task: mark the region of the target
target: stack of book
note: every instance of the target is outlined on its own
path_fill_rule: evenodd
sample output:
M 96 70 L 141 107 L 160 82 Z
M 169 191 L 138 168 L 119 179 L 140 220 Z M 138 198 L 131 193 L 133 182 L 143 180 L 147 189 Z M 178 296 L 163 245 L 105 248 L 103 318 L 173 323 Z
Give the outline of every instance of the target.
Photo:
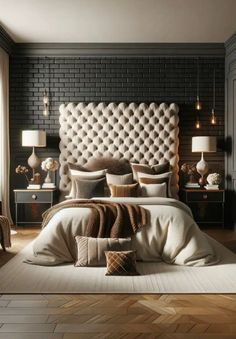
M 56 187 L 54 183 L 44 183 L 42 186 L 42 188 L 52 189 Z
M 200 185 L 197 183 L 193 183 L 189 182 L 185 184 L 185 188 L 200 188 Z
M 210 190 L 219 190 L 219 185 L 214 185 L 206 184 L 208 185 L 204 186 L 205 189 Z
M 39 184 L 29 184 L 27 188 L 28 189 L 40 189 L 41 187 L 41 185 Z

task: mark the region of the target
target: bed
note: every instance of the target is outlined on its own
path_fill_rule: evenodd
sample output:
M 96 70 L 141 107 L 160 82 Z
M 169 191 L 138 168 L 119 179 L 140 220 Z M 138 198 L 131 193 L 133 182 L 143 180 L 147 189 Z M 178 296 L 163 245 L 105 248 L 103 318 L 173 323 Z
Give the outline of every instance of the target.
M 194 221 L 191 212 L 187 206 L 178 201 L 178 151 L 179 141 L 178 137 L 179 129 L 178 106 L 174 104 L 168 105 L 164 103 L 159 105 L 155 103 L 147 104 L 143 103 L 139 104 L 132 103 L 128 104 L 82 103 L 77 104 L 69 103 L 60 106 L 60 189 L 62 201 L 71 189 L 71 179 L 69 174 L 68 163 L 86 165 L 92 157 L 98 158 L 102 156 L 124 159 L 134 163 L 154 165 L 169 162 L 172 172 L 170 183 L 171 197 L 150 198 L 146 197 L 117 198 L 99 197 L 100 201 L 110 201 L 117 204 L 121 203 L 137 205 L 146 210 L 150 217 L 147 225 L 131 236 L 132 247 L 136 250 L 138 260 L 146 262 L 152 262 L 164 261 L 169 264 L 199 266 L 215 264 L 219 259 L 209 239 L 200 230 Z M 86 223 L 91 212 L 89 208 L 77 208 L 68 205 L 53 214 L 34 243 L 33 253 L 26 258 L 27 263 L 42 265 L 52 265 L 76 262 L 76 244 L 74 240 L 76 235 L 85 235 Z

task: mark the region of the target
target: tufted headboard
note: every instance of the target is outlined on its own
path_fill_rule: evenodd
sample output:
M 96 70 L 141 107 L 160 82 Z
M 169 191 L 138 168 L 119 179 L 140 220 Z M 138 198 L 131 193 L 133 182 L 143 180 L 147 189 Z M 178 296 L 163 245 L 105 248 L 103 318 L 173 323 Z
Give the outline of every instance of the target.
M 178 126 L 178 106 L 175 104 L 168 105 L 164 103 L 158 105 L 155 103 L 147 104 L 143 103 L 139 104 L 132 103 L 128 104 L 122 103 L 118 104 L 112 103 L 108 104 L 102 103 L 97 104 L 93 103 L 86 104 L 82 103 L 75 104 L 69 103 L 60 105 L 60 180 L 60 189 L 62 193 L 68 192 L 70 187 L 70 179 L 68 175 L 67 162 L 78 163 L 82 165 L 86 164 L 91 157 L 110 156 L 118 159 L 123 158 L 135 162 L 153 164 L 169 161 L 173 169 L 172 184 L 172 188 L 176 195 L 178 191 L 178 148 L 179 142 L 178 135 L 179 131 Z

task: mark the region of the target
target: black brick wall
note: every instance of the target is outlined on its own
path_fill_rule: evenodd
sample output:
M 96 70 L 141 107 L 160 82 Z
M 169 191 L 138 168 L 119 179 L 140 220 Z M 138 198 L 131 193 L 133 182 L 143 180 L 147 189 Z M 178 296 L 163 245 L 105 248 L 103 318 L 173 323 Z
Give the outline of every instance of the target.
M 48 147 L 37 152 L 43 157 L 51 155 L 58 156 L 58 147 L 59 113 L 58 108 L 61 103 L 74 102 L 102 102 L 158 102 L 177 103 L 180 107 L 180 163 L 199 160 L 200 154 L 191 154 L 191 136 L 196 135 L 216 135 L 222 140 L 224 136 L 224 58 L 218 57 L 203 57 L 199 59 L 200 75 L 200 95 L 203 105 L 203 109 L 200 115 L 202 126 L 200 131 L 194 130 L 195 113 L 193 108 L 196 95 L 197 59 L 192 57 L 93 57 L 59 58 L 13 57 L 10 63 L 10 119 L 11 149 L 12 187 L 20 187 L 25 186 L 23 179 L 13 173 L 17 164 L 25 162 L 31 151 L 21 147 L 21 129 L 41 128 L 46 130 L 48 138 Z M 212 76 L 214 66 L 216 70 L 216 112 L 218 121 L 216 126 L 211 126 L 209 122 L 212 100 Z M 50 87 L 50 116 L 46 119 L 42 114 L 43 109 L 42 98 L 45 84 Z M 206 156 L 214 168 L 224 168 L 224 155 L 222 151 L 215 154 Z

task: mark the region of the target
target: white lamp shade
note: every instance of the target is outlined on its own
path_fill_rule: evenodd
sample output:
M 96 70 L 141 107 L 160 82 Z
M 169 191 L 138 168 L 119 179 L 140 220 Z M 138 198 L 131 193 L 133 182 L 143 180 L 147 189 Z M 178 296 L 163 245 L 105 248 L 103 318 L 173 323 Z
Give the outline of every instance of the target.
M 216 152 L 216 137 L 208 136 L 200 136 L 196 137 L 192 137 L 192 152 Z
M 22 133 L 22 146 L 31 147 L 45 147 L 46 145 L 46 132 L 42 130 L 23 130 Z

